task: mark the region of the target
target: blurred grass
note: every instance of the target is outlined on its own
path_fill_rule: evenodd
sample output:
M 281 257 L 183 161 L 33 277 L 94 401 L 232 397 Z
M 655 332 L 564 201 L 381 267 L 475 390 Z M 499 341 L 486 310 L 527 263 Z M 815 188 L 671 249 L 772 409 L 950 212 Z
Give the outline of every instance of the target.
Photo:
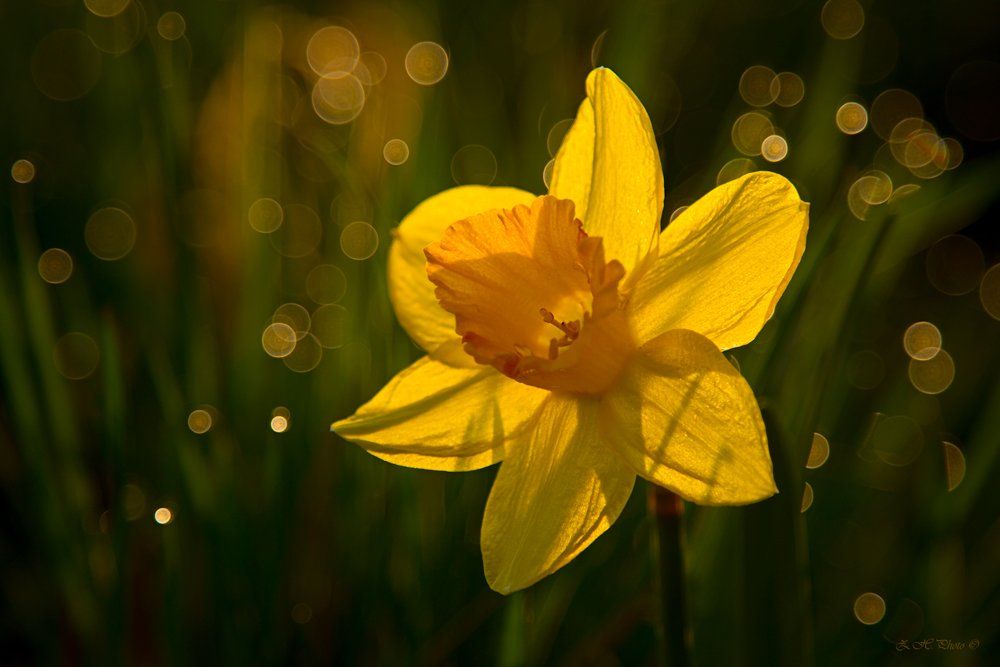
M 695 665 L 883 664 L 914 657 L 894 651 L 897 638 L 978 639 L 979 650 L 928 654 L 932 664 L 991 664 L 1000 617 L 996 480 L 1000 415 L 1000 324 L 983 313 L 975 295 L 944 297 L 927 283 L 922 252 L 941 236 L 961 231 L 980 243 L 991 266 L 1000 255 L 989 229 L 997 214 L 996 144 L 965 142 L 966 162 L 933 180 L 893 209 L 878 206 L 863 223 L 849 214 L 845 193 L 879 146 L 870 130 L 854 138 L 838 133 L 832 115 L 842 100 L 899 85 L 919 94 L 931 123 L 952 135 L 943 95 L 951 71 L 986 52 L 989 5 L 869 7 L 898 37 L 899 55 L 891 75 L 861 84 L 878 33 L 840 42 L 825 37 L 813 2 L 482 3 L 297 3 L 277 9 L 230 2 L 141 3 L 146 34 L 122 54 L 103 54 L 100 82 L 81 100 L 59 103 L 42 96 L 30 72 L 36 43 L 55 28 L 93 29 L 83 4 L 48 0 L 0 7 L 8 51 L 1 145 L 9 163 L 28 156 L 39 170 L 30 185 L 7 181 L 0 232 L 0 369 L 0 517 L 0 650 L 9 664 L 257 664 L 331 662 L 350 664 L 648 664 L 656 654 L 650 527 L 637 491 L 616 526 L 563 571 L 506 599 L 485 588 L 478 547 L 479 522 L 494 470 L 455 475 L 392 468 L 327 433 L 329 423 L 351 411 L 420 353 L 397 326 L 386 296 L 385 259 L 393 225 L 420 200 L 452 184 L 451 157 L 464 144 L 482 144 L 497 157 L 496 182 L 541 191 L 548 128 L 575 113 L 592 60 L 615 69 L 648 105 L 661 144 L 668 190 L 665 216 L 714 186 L 718 169 L 733 157 L 730 124 L 745 109 L 735 86 L 745 67 L 761 62 L 802 75 L 807 95 L 797 107 L 772 110 L 790 145 L 789 158 L 770 167 L 792 178 L 812 207 L 807 253 L 774 318 L 754 343 L 733 353 L 765 409 L 780 495 L 749 508 L 689 508 L 685 531 L 693 657 Z M 311 114 L 305 80 L 296 71 L 313 18 L 346 23 L 389 63 L 386 80 L 371 89 L 362 115 L 349 126 L 327 126 Z M 342 304 L 351 315 L 343 347 L 325 350 L 318 368 L 299 375 L 263 353 L 260 334 L 277 305 L 291 301 L 313 307 L 303 286 L 307 271 L 318 263 L 335 263 L 347 277 Z M 303 258 L 284 257 L 245 221 L 248 206 L 261 195 L 311 207 L 323 221 L 322 241 Z M 937 324 L 958 367 L 954 384 L 937 398 L 920 394 L 909 383 L 900 339 L 908 323 L 925 318 Z M 96 259 L 82 241 L 89 213 L 109 203 L 127 209 L 138 227 L 137 247 L 117 263 Z M 870 418 L 875 413 L 907 415 L 920 425 L 922 453 L 906 467 L 891 467 L 871 452 Z M 433 88 L 418 87 L 406 78 L 401 61 L 410 43 L 439 40 L 451 53 L 449 75 Z M 69 330 L 89 334 L 101 352 L 97 371 L 82 381 L 66 380 L 53 364 L 53 346 Z M 353 219 L 370 221 L 382 238 L 374 257 L 358 262 L 343 255 L 338 233 Z M 63 285 L 46 285 L 36 269 L 40 250 L 57 245 L 71 252 L 76 271 Z M 851 385 L 849 359 L 861 349 L 877 352 L 885 378 L 870 390 Z M 939 441 L 959 443 L 969 467 L 964 483 L 948 494 Z M 869 628 L 853 618 L 852 601 L 869 590 L 887 602 L 886 620 Z M 155 35 L 155 19 L 170 8 L 186 17 L 186 35 L 173 43 Z M 831 460 L 819 470 L 803 469 L 815 430 L 831 441 Z M 276 61 L 260 43 L 270 20 L 283 24 L 285 61 Z M 380 158 L 385 139 L 406 138 L 410 161 L 392 168 Z M 190 411 L 205 406 L 215 416 L 211 430 L 200 436 L 186 426 Z M 290 430 L 275 434 L 267 425 L 277 405 L 290 410 Z M 799 511 L 805 481 L 816 490 L 809 512 Z M 169 506 L 174 520 L 161 527 L 151 515 Z M 928 40 L 918 21 L 934 22 L 940 32 Z M 670 106 L 675 84 L 682 106 Z

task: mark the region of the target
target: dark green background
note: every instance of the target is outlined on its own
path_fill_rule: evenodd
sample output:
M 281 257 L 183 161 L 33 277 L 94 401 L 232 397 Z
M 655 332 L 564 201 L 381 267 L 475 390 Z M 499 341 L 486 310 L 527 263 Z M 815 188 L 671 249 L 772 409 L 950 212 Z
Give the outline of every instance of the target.
M 995 3 L 865 2 L 868 24 L 853 40 L 832 40 L 822 31 L 819 2 L 325 2 L 295 2 L 278 9 L 218 0 L 142 3 L 146 34 L 122 55 L 104 53 L 99 83 L 79 101 L 55 102 L 40 93 L 31 76 L 31 56 L 41 37 L 58 28 L 94 29 L 81 1 L 0 3 L 3 52 L 0 152 L 6 166 L 28 157 L 39 171 L 29 186 L 4 178 L 0 224 L 0 664 L 650 664 L 656 658 L 656 601 L 644 489 L 640 486 L 617 524 L 573 563 L 529 590 L 506 598 L 489 591 L 482 575 L 477 533 L 494 469 L 453 475 L 391 467 L 327 432 L 419 353 L 396 323 L 384 289 L 389 230 L 420 200 L 452 185 L 450 158 L 463 144 L 485 144 L 498 159 L 496 182 L 541 192 L 548 128 L 576 112 L 597 37 L 606 32 L 595 61 L 613 68 L 647 105 L 659 135 L 670 212 L 713 188 L 719 167 L 734 156 L 729 127 L 746 108 L 736 89 L 741 72 L 753 63 L 796 72 L 805 80 L 806 98 L 792 109 L 770 108 L 790 143 L 789 157 L 771 168 L 791 178 L 812 206 L 807 253 L 774 318 L 755 343 L 733 353 L 766 410 L 780 495 L 750 508 L 688 509 L 684 535 L 693 659 L 699 665 L 995 664 L 1000 613 L 1000 528 L 996 490 L 1000 441 L 1000 324 L 983 312 L 977 293 L 943 296 L 926 279 L 924 251 L 940 237 L 960 231 L 978 242 L 989 267 L 997 262 L 997 145 L 964 136 L 948 110 L 948 82 L 960 64 L 990 58 L 1000 21 Z M 352 28 L 364 48 L 382 51 L 390 68 L 354 124 L 331 128 L 310 115 L 305 79 L 288 69 L 306 95 L 305 110 L 284 126 L 260 110 L 289 96 L 245 43 L 251 26 L 266 16 L 326 19 Z M 881 143 L 869 130 L 848 138 L 832 123 L 837 106 L 853 96 L 866 102 L 892 86 L 915 92 L 938 131 L 963 142 L 965 163 L 928 182 L 893 213 L 880 206 L 863 223 L 849 214 L 845 194 Z M 275 307 L 291 300 L 313 307 L 303 289 L 307 270 L 322 262 L 339 265 L 347 276 L 348 345 L 327 352 L 315 371 L 299 375 L 263 353 L 259 335 Z M 300 259 L 283 258 L 246 223 L 247 205 L 261 195 L 313 207 L 325 228 L 318 251 Z M 918 319 L 935 322 L 958 369 L 953 385 L 940 396 L 923 396 L 909 384 L 901 333 Z M 83 226 L 93 210 L 110 203 L 129 210 L 139 231 L 135 250 L 118 262 L 99 261 L 84 245 Z M 919 424 L 920 456 L 898 468 L 873 455 L 868 429 L 874 413 L 909 416 Z M 83 331 L 99 344 L 97 372 L 81 382 L 63 379 L 52 364 L 53 342 L 68 331 Z M 409 45 L 422 39 L 440 42 L 450 53 L 451 69 L 440 84 L 424 89 L 407 80 L 401 61 Z M 372 259 L 356 262 L 340 252 L 339 229 L 356 218 L 373 223 L 383 240 Z M 55 245 L 71 252 L 77 267 L 67 284 L 46 285 L 36 271 L 39 252 Z M 849 360 L 861 349 L 878 353 L 885 375 L 872 390 L 851 386 Z M 897 652 L 897 639 L 978 640 L 975 651 Z M 940 441 L 956 442 L 965 453 L 969 474 L 948 493 Z M 868 590 L 886 599 L 886 617 L 870 628 L 853 618 L 853 600 Z M 971 93 L 973 115 L 996 130 L 996 76 Z M 170 43 L 156 36 L 155 20 L 168 9 L 184 14 L 185 39 Z M 195 187 L 218 190 L 226 206 L 192 215 L 183 196 Z M 407 164 L 389 168 L 380 157 L 384 140 L 402 135 L 412 147 Z M 818 470 L 803 469 L 814 430 L 830 438 L 831 459 Z M 186 428 L 188 412 L 207 403 L 218 412 L 212 431 L 199 437 Z M 267 424 L 278 404 L 291 411 L 291 430 L 275 435 Z M 815 503 L 804 515 L 799 510 L 804 480 L 815 489 Z M 173 508 L 174 522 L 160 527 L 151 517 L 161 504 Z M 285 36 L 285 59 L 301 58 L 303 44 Z M 198 247 L 184 241 L 207 227 L 215 241 Z M 126 497 L 126 484 L 143 492 L 141 507 Z

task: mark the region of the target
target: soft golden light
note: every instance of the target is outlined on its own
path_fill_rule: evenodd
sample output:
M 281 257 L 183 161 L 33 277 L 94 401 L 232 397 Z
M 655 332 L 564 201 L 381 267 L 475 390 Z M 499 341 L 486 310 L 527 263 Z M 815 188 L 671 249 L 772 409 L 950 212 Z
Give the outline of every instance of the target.
M 850 39 L 859 33 L 865 24 L 865 13 L 863 7 L 855 0 L 828 0 L 824 5 L 821 11 L 821 22 L 824 29 L 830 37 L 841 40 Z
M 435 84 L 445 77 L 449 64 L 448 53 L 438 44 L 427 40 L 413 45 L 406 54 L 404 64 L 407 73 L 413 81 L 421 85 L 428 86 Z
M 204 409 L 199 409 L 192 410 L 189 415 L 187 421 L 188 428 L 195 434 L 203 434 L 211 430 L 213 423 L 213 419 L 211 413 Z
M 372 51 L 368 51 L 361 54 L 359 62 L 354 72 L 363 85 L 368 86 L 373 86 L 381 82 L 387 73 L 388 67 L 386 60 L 380 53 Z
M 762 107 L 773 103 L 779 91 L 773 86 L 777 76 L 772 69 L 761 65 L 755 65 L 746 69 L 741 75 L 738 86 L 740 95 L 746 103 L 752 106 Z
M 737 118 L 732 127 L 731 134 L 731 139 L 735 148 L 745 155 L 750 156 L 760 155 L 762 144 L 767 137 L 774 134 L 774 127 L 767 115 L 757 111 L 752 111 L 744 114 Z
M 53 361 L 58 372 L 67 379 L 80 380 L 90 376 L 97 368 L 100 356 L 99 349 L 92 337 L 80 332 L 70 332 L 59 338 L 55 344 L 53 352 Z
M 403 164 L 408 160 L 410 152 L 409 147 L 406 142 L 400 139 L 391 139 L 385 143 L 383 150 L 383 157 L 389 164 L 397 166 Z
M 313 108 L 318 117 L 330 124 L 339 125 L 351 122 L 359 115 L 365 106 L 366 98 L 364 87 L 357 77 L 352 74 L 338 71 L 333 71 L 320 77 L 313 86 L 311 98 Z
M 542 175 L 543 184 L 546 189 L 549 189 L 551 185 L 551 181 L 555 164 L 555 159 L 553 158 L 546 162 L 543 168 Z
M 980 300 L 986 313 L 996 320 L 1000 320 L 1000 264 L 996 264 L 984 273 L 979 290 Z
M 269 236 L 270 243 L 282 256 L 292 258 L 304 257 L 315 251 L 322 238 L 322 225 L 318 214 L 310 207 L 299 204 L 290 204 L 284 208 L 284 218 L 280 228 Z
M 829 440 L 823 435 L 819 433 L 814 433 L 810 450 L 806 464 L 806 468 L 811 469 L 815 469 L 820 467 L 828 460 L 830 452 Z
M 356 221 L 345 226 L 341 233 L 340 240 L 341 249 L 347 257 L 359 261 L 367 259 L 374 255 L 379 245 L 379 235 L 376 229 L 369 223 L 362 221 Z
M 491 150 L 484 146 L 476 144 L 470 144 L 459 149 L 454 155 L 451 162 L 451 173 L 454 181 L 460 185 L 476 184 L 481 185 L 490 185 L 496 177 L 497 169 L 497 163 L 496 158 Z
M 14 181 L 21 184 L 27 184 L 34 180 L 36 172 L 34 164 L 30 161 L 26 159 L 18 159 L 13 164 L 11 168 L 11 176 Z
M 49 98 L 59 101 L 69 101 L 84 97 L 97 83 L 101 74 L 102 56 L 90 37 L 82 31 L 75 29 L 59 29 L 43 37 L 35 47 L 31 60 L 31 71 L 34 82 L 40 91 Z
M 774 102 L 779 106 L 786 107 L 792 107 L 798 104 L 804 98 L 805 90 L 804 82 L 800 76 L 792 72 L 781 72 L 776 75 L 771 84 L 771 92 L 774 98 Z
M 676 208 L 671 214 L 669 218 L 669 222 L 672 222 L 679 216 L 687 209 L 689 208 L 689 205 L 683 205 Z
M 966 471 L 966 461 L 963 453 L 957 445 L 949 442 L 942 442 L 948 491 L 951 492 L 960 485 L 964 478 Z
M 306 290 L 310 299 L 316 303 L 322 305 L 335 303 L 342 298 L 346 290 L 346 277 L 342 270 L 336 266 L 328 264 L 323 264 L 312 267 L 306 279 Z
M 874 132 L 882 139 L 887 141 L 891 139 L 893 131 L 900 122 L 907 119 L 923 119 L 923 108 L 919 99 L 910 92 L 897 88 L 884 91 L 876 97 L 872 103 L 870 111 L 870 121 Z
M 298 303 L 290 302 L 281 305 L 274 312 L 272 316 L 272 322 L 277 323 L 284 323 L 290 326 L 295 333 L 298 340 L 310 330 L 311 320 L 308 310 Z
M 838 129 L 845 134 L 853 135 L 862 132 L 868 124 L 868 113 L 864 106 L 859 103 L 851 101 L 843 104 L 837 110 L 835 119 Z
M 904 415 L 888 416 L 878 415 L 871 432 L 870 443 L 876 455 L 884 462 L 890 465 L 901 467 L 911 464 L 923 450 L 924 442 L 923 432 L 919 425 L 912 419 Z
M 136 227 L 130 215 L 120 208 L 114 207 L 107 207 L 95 211 L 90 217 L 85 226 L 84 235 L 87 246 L 93 255 L 108 262 L 120 259 L 127 255 L 133 247 L 136 239 Z
M 84 3 L 88 10 L 97 16 L 105 18 L 116 16 L 125 10 L 131 0 L 84 0 Z
M 574 122 L 574 118 L 566 118 L 556 122 L 547 133 L 546 142 L 546 146 L 550 157 L 554 157 L 559 149 L 565 136 Z
M 298 373 L 306 373 L 316 368 L 322 359 L 323 353 L 323 348 L 320 344 L 316 336 L 311 332 L 299 338 L 292 353 L 283 358 L 283 362 L 287 368 Z
M 927 360 L 911 359 L 909 363 L 909 378 L 913 386 L 922 393 L 933 395 L 942 393 L 950 386 L 954 379 L 955 373 L 955 365 L 951 356 L 945 349 L 940 349 L 934 356 Z
M 756 165 L 753 160 L 746 158 L 734 158 L 726 163 L 717 173 L 716 184 L 719 185 L 736 179 L 756 169 Z
M 776 134 L 772 134 L 763 140 L 761 146 L 761 156 L 766 160 L 770 162 L 778 162 L 784 159 L 788 153 L 788 145 L 785 138 Z
M 281 226 L 284 216 L 284 212 L 280 204 L 275 200 L 271 198 L 260 198 L 251 203 L 248 213 L 248 218 L 250 226 L 257 232 L 267 234 L 275 231 Z
M 806 482 L 804 484 L 802 497 L 801 501 L 800 512 L 804 513 L 812 506 L 814 499 L 814 490 L 810 483 Z
M 335 304 L 329 304 L 316 309 L 312 315 L 312 333 L 321 347 L 329 349 L 334 349 L 343 346 L 347 339 L 350 325 L 349 312 L 342 306 Z
M 73 270 L 73 261 L 69 253 L 62 249 L 58 248 L 50 248 L 43 252 L 39 258 L 38 267 L 39 274 L 43 280 L 51 284 L 60 284 L 66 282 L 72 274 Z
M 944 294 L 955 296 L 967 294 L 980 286 L 985 267 L 984 255 L 978 244 L 970 238 L 959 235 L 949 235 L 939 240 L 928 249 L 925 259 L 925 266 L 928 279 L 933 286 Z
M 173 513 L 168 507 L 160 507 L 154 511 L 154 520 L 161 525 L 168 525 L 173 519 Z
M 938 328 L 930 322 L 922 321 L 911 324 L 904 333 L 903 344 L 907 355 L 913 359 L 924 361 L 931 359 L 940 351 L 942 343 L 942 337 Z
M 276 433 L 284 433 L 288 428 L 288 419 L 284 416 L 276 415 L 271 418 L 270 425 L 271 429 Z
M 160 16 L 157 22 L 157 32 L 164 40 L 173 41 L 180 39 L 184 36 L 186 28 L 186 22 L 183 16 L 179 13 L 175 11 L 169 11 Z
M 297 340 L 297 336 L 294 330 L 286 322 L 270 323 L 265 329 L 262 335 L 262 345 L 266 353 L 270 356 L 276 358 L 280 358 L 287 357 L 294 350 Z
M 331 25 L 317 30 L 310 38 L 306 47 L 306 55 L 309 66 L 316 74 L 322 76 L 334 73 L 346 74 L 354 70 L 360 56 L 360 47 L 357 39 L 351 31 L 341 26 Z
M 886 611 L 886 605 L 884 599 L 876 593 L 871 592 L 867 592 L 858 596 L 855 601 L 853 607 L 854 614 L 857 620 L 866 625 L 874 625 L 883 619 Z
M 129 2 L 123 10 L 113 17 L 102 17 L 92 14 L 85 15 L 84 20 L 87 34 L 97 48 L 106 53 L 116 55 L 124 54 L 136 46 L 145 33 L 147 26 L 147 16 L 144 8 L 137 2 Z

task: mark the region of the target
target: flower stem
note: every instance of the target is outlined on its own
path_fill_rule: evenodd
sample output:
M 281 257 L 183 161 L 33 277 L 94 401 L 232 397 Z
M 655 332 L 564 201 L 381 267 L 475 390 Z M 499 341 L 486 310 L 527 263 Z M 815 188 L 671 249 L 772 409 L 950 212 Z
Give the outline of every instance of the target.
M 660 664 L 670 667 L 686 667 L 689 663 L 687 640 L 686 612 L 684 586 L 684 573 L 681 530 L 683 507 L 681 499 L 670 491 L 651 484 L 649 488 L 649 508 L 653 521 L 653 554 L 656 565 L 659 599 L 660 625 L 658 632 L 661 641 Z

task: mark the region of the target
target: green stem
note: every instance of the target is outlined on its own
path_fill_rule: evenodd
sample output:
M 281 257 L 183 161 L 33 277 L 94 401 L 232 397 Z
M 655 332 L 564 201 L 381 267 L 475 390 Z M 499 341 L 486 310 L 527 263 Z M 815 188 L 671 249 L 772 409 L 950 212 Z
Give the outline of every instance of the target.
M 685 667 L 689 664 L 684 583 L 684 572 L 681 531 L 683 508 L 682 500 L 672 492 L 654 485 L 649 486 L 649 507 L 653 522 L 654 530 L 652 543 L 657 570 L 660 608 L 660 626 L 658 630 L 661 642 L 660 663 L 669 667 Z

